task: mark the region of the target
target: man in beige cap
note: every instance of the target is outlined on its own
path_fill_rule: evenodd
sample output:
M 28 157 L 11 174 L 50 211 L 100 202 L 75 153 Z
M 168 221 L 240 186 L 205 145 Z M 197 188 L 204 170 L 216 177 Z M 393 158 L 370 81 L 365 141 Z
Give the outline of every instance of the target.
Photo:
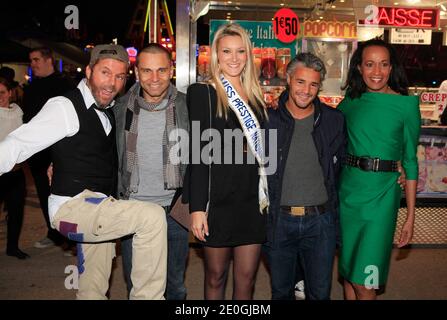
M 79 289 L 77 295 L 77 299 L 105 299 L 111 272 L 112 260 L 115 255 L 115 245 L 114 240 L 130 234 L 135 234 L 133 242 L 133 267 L 131 276 L 133 285 L 130 295 L 130 299 L 163 299 L 166 283 L 167 239 L 167 228 L 164 210 L 160 206 L 146 202 L 118 200 L 113 197 L 116 189 L 117 169 L 117 155 L 115 137 L 115 120 L 113 114 L 109 109 L 113 106 L 115 97 L 125 85 L 129 62 L 126 50 L 120 45 L 98 45 L 92 50 L 90 62 L 86 69 L 86 79 L 81 80 L 77 88 L 63 96 L 54 97 L 47 102 L 39 113 L 27 124 L 20 127 L 5 138 L 0 144 L 0 175 L 11 170 L 15 163 L 22 162 L 38 151 L 52 145 L 53 174 L 49 204 L 49 213 L 52 226 L 71 240 L 78 242 Z

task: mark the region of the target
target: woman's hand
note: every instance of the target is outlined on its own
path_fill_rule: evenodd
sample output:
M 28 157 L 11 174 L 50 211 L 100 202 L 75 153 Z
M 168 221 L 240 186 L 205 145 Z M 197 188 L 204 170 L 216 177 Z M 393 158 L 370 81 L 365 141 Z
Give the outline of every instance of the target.
M 406 185 L 405 189 L 407 208 L 407 215 L 406 220 L 401 230 L 401 234 L 398 246 L 400 248 L 406 245 L 411 241 L 413 234 L 414 225 L 415 219 L 416 191 L 417 185 L 417 180 L 406 180 Z
M 191 229 L 194 235 L 197 239 L 201 241 L 206 242 L 205 235 L 207 236 L 209 235 L 208 231 L 207 214 L 205 211 L 196 211 L 191 213 Z
M 397 181 L 400 186 L 402 190 L 405 190 L 406 182 L 406 176 L 405 171 L 402 166 L 400 161 L 397 162 L 398 166 L 398 171 L 400 174 L 400 175 Z
M 410 241 L 412 239 L 414 226 L 414 219 L 410 218 L 411 219 L 407 219 L 402 227 L 401 232 L 398 248 L 401 248 L 407 245 Z

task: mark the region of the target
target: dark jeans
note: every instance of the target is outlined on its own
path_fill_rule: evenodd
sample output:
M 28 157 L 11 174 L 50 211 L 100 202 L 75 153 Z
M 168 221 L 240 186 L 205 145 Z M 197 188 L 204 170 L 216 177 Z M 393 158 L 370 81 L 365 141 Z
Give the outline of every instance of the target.
M 333 263 L 336 245 L 336 230 L 334 213 L 328 212 L 319 215 L 299 216 L 301 217 L 292 216 L 286 212 L 281 212 L 278 217 L 274 244 L 266 243 L 264 248 L 269 264 L 271 274 L 272 300 L 295 300 L 294 289 L 296 278 L 297 263 L 301 266 L 304 278 L 306 299 L 313 300 L 329 300 L 331 288 Z
M 186 262 L 188 255 L 189 245 L 188 241 L 189 233 L 186 229 L 181 226 L 168 215 L 167 217 L 168 229 L 168 249 L 167 272 L 167 285 L 165 295 L 167 300 L 186 300 L 186 288 L 184 284 L 185 271 L 186 267 Z M 124 276 L 126 280 L 128 292 L 129 293 L 132 288 L 132 284 L 130 276 L 132 268 L 132 236 L 121 239 L 121 251 L 123 263 Z
M 42 151 L 34 155 L 28 160 L 28 164 L 35 183 L 36 190 L 39 200 L 40 205 L 47 227 L 47 238 L 51 239 L 57 245 L 61 245 L 66 241 L 64 237 L 56 230 L 52 228 L 50 223 L 48 211 L 48 198 L 50 194 L 50 189 L 49 182 L 47 174 L 47 170 L 51 162 L 51 157 L 49 148 Z
M 25 181 L 25 177 L 21 168 L 19 170 L 6 173 L 0 176 L 0 193 L 8 212 L 7 221 L 7 251 L 14 251 L 18 249 L 18 244 L 23 221 L 24 208 L 26 192 Z

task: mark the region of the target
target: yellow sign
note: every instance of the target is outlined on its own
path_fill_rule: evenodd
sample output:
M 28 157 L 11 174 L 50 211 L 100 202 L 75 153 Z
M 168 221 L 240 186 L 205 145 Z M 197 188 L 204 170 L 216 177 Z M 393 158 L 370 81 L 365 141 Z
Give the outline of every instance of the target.
M 325 38 L 348 39 L 357 39 L 357 27 L 355 22 L 326 21 L 305 21 L 303 24 L 303 38 Z

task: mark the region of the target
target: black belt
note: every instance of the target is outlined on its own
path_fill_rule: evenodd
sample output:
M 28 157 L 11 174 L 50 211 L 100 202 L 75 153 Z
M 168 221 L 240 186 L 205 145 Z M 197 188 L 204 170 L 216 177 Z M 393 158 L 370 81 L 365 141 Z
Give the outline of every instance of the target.
M 359 157 L 348 154 L 345 161 L 345 165 L 349 165 L 350 166 L 359 168 L 365 171 L 369 171 L 378 172 L 378 171 L 385 172 L 398 172 L 398 166 L 397 161 L 393 160 L 384 160 L 377 158 L 363 157 Z
M 304 206 L 300 207 L 288 206 L 280 206 L 281 211 L 287 212 L 289 214 L 293 216 L 317 215 L 322 214 L 326 212 L 326 205 L 318 205 L 316 206 Z

